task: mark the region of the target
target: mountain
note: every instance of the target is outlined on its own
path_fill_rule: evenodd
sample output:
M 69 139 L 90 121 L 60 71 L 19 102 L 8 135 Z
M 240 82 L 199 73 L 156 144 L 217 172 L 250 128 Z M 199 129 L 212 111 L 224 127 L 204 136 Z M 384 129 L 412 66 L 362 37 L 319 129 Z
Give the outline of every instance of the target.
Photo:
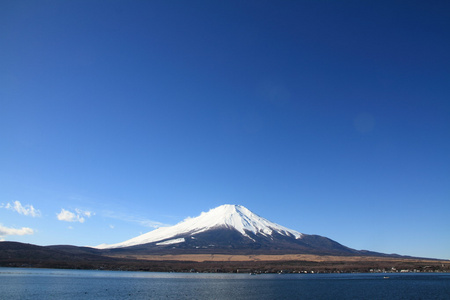
M 158 242 L 158 244 L 174 244 L 184 242 L 180 235 L 193 237 L 195 235 L 206 231 L 220 228 L 234 230 L 238 232 L 245 237 L 251 239 L 249 236 L 258 234 L 268 236 L 274 232 L 286 236 L 291 236 L 297 238 L 301 238 L 302 234 L 296 231 L 292 230 L 271 222 L 255 214 L 243 206 L 237 205 L 223 205 L 206 212 L 195 218 L 189 218 L 174 226 L 168 227 L 162 227 L 126 241 L 119 243 L 110 245 L 102 244 L 95 248 L 113 248 L 126 247 L 143 244 Z
M 282 270 L 290 270 L 294 272 L 367 272 L 375 270 L 395 270 L 434 271 L 449 272 L 450 263 L 446 261 L 385 254 L 349 248 L 325 237 L 300 233 L 272 222 L 253 213 L 245 207 L 237 205 L 222 205 L 196 217 L 187 219 L 174 226 L 160 228 L 121 243 L 109 245 L 100 245 L 95 248 L 66 245 L 40 246 L 15 242 L 0 241 L 0 267 L 28 267 L 51 268 L 160 271 L 180 271 L 187 272 L 194 269 L 200 272 L 239 272 L 243 270 L 258 270 L 258 272 L 278 272 Z
M 100 261 L 99 266 L 106 264 L 113 264 L 116 260 L 110 257 L 102 256 L 100 250 L 86 247 L 66 246 L 41 246 L 16 242 L 0 241 L 0 266 L 6 267 L 11 266 L 20 266 L 25 267 L 29 266 L 40 267 L 46 267 L 81 268 L 86 265 L 90 267 Z
M 352 255 L 373 255 L 378 253 L 357 251 L 342 245 L 326 237 L 304 234 L 277 224 L 257 215 L 241 205 L 222 205 L 200 215 L 194 218 L 189 218 L 171 227 L 162 227 L 123 242 L 109 245 L 103 244 L 96 247 L 113 253 L 129 254 L 192 254 L 196 253 L 235 254 L 286 254 L 290 253 L 305 254 Z

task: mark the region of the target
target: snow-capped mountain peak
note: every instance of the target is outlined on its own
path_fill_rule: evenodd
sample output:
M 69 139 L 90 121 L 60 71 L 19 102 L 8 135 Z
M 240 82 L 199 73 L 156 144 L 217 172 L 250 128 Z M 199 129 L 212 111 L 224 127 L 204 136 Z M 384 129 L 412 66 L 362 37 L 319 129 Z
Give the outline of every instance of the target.
M 184 242 L 184 238 L 179 238 L 182 236 L 191 236 L 212 229 L 223 228 L 234 229 L 246 237 L 251 238 L 249 234 L 269 236 L 275 233 L 284 236 L 295 237 L 293 238 L 298 239 L 302 237 L 302 233 L 287 228 L 272 222 L 255 214 L 243 206 L 226 204 L 215 208 L 207 212 L 203 212 L 200 216 L 193 218 L 189 218 L 171 227 L 162 227 L 121 243 L 109 245 L 103 244 L 95 247 L 101 249 L 126 247 L 150 243 L 179 243 Z
M 302 234 L 272 222 L 255 214 L 242 205 L 223 205 L 211 210 L 207 213 L 202 214 L 199 218 L 208 223 L 210 228 L 217 226 L 226 226 L 235 229 L 245 236 L 248 236 L 246 232 L 251 232 L 255 234 L 271 235 L 274 231 L 286 236 L 290 234 L 298 238 L 300 238 Z M 204 218 L 200 217 L 204 216 Z

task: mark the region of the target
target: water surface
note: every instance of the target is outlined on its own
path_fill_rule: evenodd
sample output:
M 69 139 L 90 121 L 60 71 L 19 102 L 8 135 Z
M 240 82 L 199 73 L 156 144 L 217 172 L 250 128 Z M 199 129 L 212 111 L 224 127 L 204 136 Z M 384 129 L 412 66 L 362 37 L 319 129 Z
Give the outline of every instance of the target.
M 70 270 L 5 268 L 0 268 L 0 294 L 2 299 L 191 299 L 348 299 L 450 299 L 450 273 L 370 274 L 264 274 L 255 276 L 248 274 L 218 274 L 170 273 Z

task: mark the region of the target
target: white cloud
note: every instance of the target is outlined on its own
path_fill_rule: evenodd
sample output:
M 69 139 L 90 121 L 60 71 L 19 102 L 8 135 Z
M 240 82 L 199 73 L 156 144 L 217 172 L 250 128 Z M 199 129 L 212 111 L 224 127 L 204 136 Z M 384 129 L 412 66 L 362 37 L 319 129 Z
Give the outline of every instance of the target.
M 170 226 L 169 224 L 165 224 L 160 222 L 147 219 L 136 216 L 128 215 L 124 214 L 120 214 L 110 211 L 104 211 L 103 214 L 105 217 L 112 218 L 118 220 L 134 223 L 138 223 L 140 225 L 145 227 L 156 228 Z
M 169 226 L 169 225 L 164 224 L 160 222 L 151 220 L 146 220 L 140 219 L 142 220 L 133 220 L 136 222 L 145 227 L 156 228 L 162 227 Z
M 62 221 L 71 222 L 77 222 L 84 223 L 85 219 L 85 217 L 90 217 L 96 214 L 90 211 L 84 211 L 80 209 L 75 209 L 75 213 L 68 210 L 62 209 L 61 208 L 61 212 L 57 214 L 57 216 L 58 220 Z
M 6 227 L 0 224 L 0 237 L 2 240 L 4 236 L 13 235 L 29 235 L 34 234 L 34 230 L 30 228 L 26 227 L 23 227 L 19 229 Z
M 35 217 L 39 217 L 42 215 L 41 214 L 40 210 L 36 209 L 31 205 L 28 204 L 23 206 L 20 202 L 21 201 L 14 201 L 13 204 L 9 203 L 5 203 L 7 204 L 5 205 L 0 206 L 10 210 L 15 211 L 20 214 L 27 216 Z
M 77 218 L 75 214 L 67 210 L 63 209 L 60 210 L 62 211 L 58 214 L 57 215 L 58 220 L 62 221 L 73 222 L 78 221 L 82 223 L 84 222 L 84 218 L 80 219 L 82 220 L 77 220 Z
M 84 211 L 80 209 L 75 209 L 76 213 L 79 215 L 83 215 L 87 217 L 91 217 L 91 216 L 95 215 L 95 213 L 90 211 Z

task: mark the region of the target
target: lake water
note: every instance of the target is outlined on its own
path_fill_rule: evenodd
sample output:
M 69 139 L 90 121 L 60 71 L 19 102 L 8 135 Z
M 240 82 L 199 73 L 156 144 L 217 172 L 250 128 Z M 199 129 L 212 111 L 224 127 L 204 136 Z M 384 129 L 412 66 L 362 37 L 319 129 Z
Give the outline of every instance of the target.
M 450 299 L 450 273 L 367 274 L 264 274 L 255 276 L 248 274 L 210 274 L 133 272 L 43 269 L 0 268 L 0 299 L 156 299 L 318 299 Z

